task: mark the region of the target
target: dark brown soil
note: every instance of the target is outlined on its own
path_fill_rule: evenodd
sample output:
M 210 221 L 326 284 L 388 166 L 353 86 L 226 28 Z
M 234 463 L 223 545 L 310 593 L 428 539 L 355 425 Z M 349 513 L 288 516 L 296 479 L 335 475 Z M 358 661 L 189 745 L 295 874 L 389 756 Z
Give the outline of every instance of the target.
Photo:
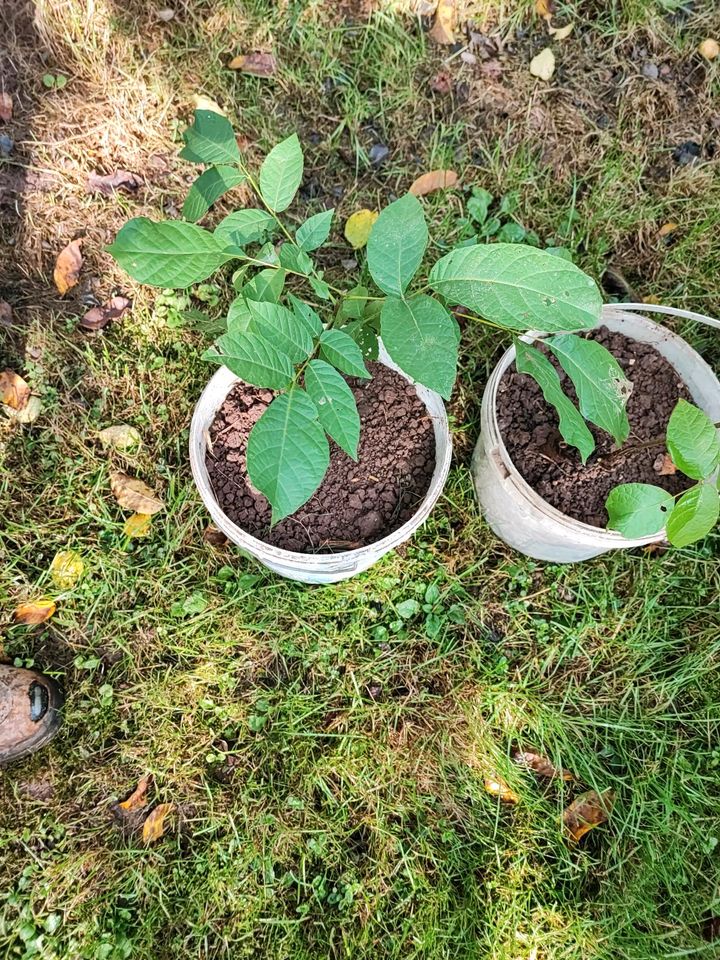
M 590 426 L 598 447 L 584 467 L 577 451 L 562 441 L 556 412 L 544 399 L 540 389 L 531 377 L 517 372 L 513 363 L 504 374 L 498 389 L 497 408 L 499 428 L 510 457 L 523 477 L 543 499 L 562 512 L 583 522 L 599 527 L 606 527 L 607 515 L 604 504 L 611 489 L 620 483 L 637 482 L 655 484 L 676 495 L 693 483 L 681 474 L 660 475 L 658 457 L 665 452 L 664 442 L 650 448 L 634 449 L 637 445 L 664 436 L 668 420 L 679 398 L 693 400 L 672 366 L 652 347 L 602 327 L 588 335 L 609 349 L 634 385 L 627 408 L 631 431 L 621 453 L 617 453 L 613 438 L 603 430 Z M 560 374 L 565 391 L 576 402 L 576 395 L 571 382 L 548 354 Z
M 415 391 L 402 377 L 380 364 L 369 363 L 372 380 L 347 379 L 356 399 L 362 424 L 357 464 L 331 440 L 330 466 L 320 488 L 302 508 L 270 529 L 270 507 L 265 497 L 250 487 L 245 472 L 245 447 L 250 430 L 272 400 L 272 392 L 240 384 L 233 389 L 218 412 L 210 431 L 212 450 L 205 458 L 215 496 L 226 515 L 248 533 L 280 548 L 307 553 L 353 549 L 381 539 L 409 520 L 428 491 L 435 465 L 435 443 L 433 425 Z

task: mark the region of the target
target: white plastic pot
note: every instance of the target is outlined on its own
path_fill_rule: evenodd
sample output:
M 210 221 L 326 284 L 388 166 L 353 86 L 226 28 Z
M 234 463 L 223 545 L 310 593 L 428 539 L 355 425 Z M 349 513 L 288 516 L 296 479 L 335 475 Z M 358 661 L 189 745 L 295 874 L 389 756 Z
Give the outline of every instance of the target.
M 661 541 L 666 537 L 664 531 L 641 538 L 629 539 L 618 533 L 586 524 L 564 514 L 542 499 L 522 477 L 512 462 L 502 439 L 497 421 L 496 404 L 498 386 L 505 371 L 515 358 L 515 348 L 509 348 L 490 377 L 483 397 L 481 413 L 481 430 L 472 461 L 473 482 L 481 510 L 491 528 L 505 543 L 530 557 L 553 562 L 570 562 L 583 560 L 617 549 L 626 549 Z M 717 321 L 684 311 L 644 304 L 619 304 L 604 306 L 601 322 L 611 330 L 620 332 L 636 340 L 650 344 L 670 362 L 686 385 L 695 403 L 716 423 L 720 419 L 720 382 L 706 362 L 680 337 L 642 314 L 652 312 L 695 319 L 718 327 Z
M 221 367 L 208 383 L 197 404 L 191 422 L 189 448 L 193 476 L 201 497 L 217 526 L 236 545 L 270 569 L 286 578 L 312 584 L 329 584 L 347 579 L 367 569 L 384 555 L 409 539 L 426 520 L 442 492 L 448 475 L 452 453 L 450 432 L 443 400 L 439 395 L 420 385 L 414 385 L 433 422 L 436 448 L 436 464 L 428 492 L 413 517 L 389 535 L 367 546 L 342 552 L 308 554 L 284 550 L 254 537 L 232 522 L 221 509 L 212 489 L 205 463 L 209 429 L 219 408 L 239 378 L 225 367 Z M 412 382 L 389 358 L 381 348 L 380 361 Z

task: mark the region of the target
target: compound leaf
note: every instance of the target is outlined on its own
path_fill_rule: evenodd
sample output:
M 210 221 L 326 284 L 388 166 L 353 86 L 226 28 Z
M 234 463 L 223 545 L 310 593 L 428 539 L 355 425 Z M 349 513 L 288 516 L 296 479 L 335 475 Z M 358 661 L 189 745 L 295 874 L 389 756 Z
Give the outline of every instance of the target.
M 230 331 L 218 339 L 214 346 L 203 354 L 203 359 L 222 364 L 247 383 L 263 388 L 281 390 L 288 386 L 293 376 L 293 366 L 290 358 L 258 333 L 247 330 L 243 332 Z
M 386 294 L 402 297 L 407 286 L 421 263 L 428 241 L 428 232 L 421 202 L 411 194 L 407 194 L 386 207 L 379 215 L 372 227 L 367 244 L 367 257 L 368 267 L 375 283 Z
M 273 230 L 276 225 L 275 218 L 268 212 L 253 208 L 247 208 L 232 213 L 227 216 L 219 223 L 214 232 L 215 237 L 221 245 L 233 244 L 238 247 L 242 247 L 246 244 L 263 240 L 267 234 Z
M 281 353 L 285 354 L 295 363 L 307 358 L 313 349 L 313 340 L 306 326 L 298 322 L 295 316 L 288 308 L 276 303 L 248 300 L 247 305 L 252 317 L 248 330 L 259 334 L 266 340 L 272 343 Z
M 297 230 L 295 236 L 296 242 L 303 251 L 311 251 L 322 245 L 329 236 L 334 210 L 330 209 L 319 213 L 306 220 Z
M 297 135 L 293 134 L 273 148 L 265 159 L 261 167 L 259 177 L 259 187 L 263 200 L 272 211 L 281 212 L 289 207 L 301 182 L 303 173 L 303 154 Z
M 307 304 L 300 300 L 294 295 L 290 293 L 288 296 L 293 312 L 300 323 L 304 325 L 308 331 L 311 337 L 316 337 L 322 332 L 323 326 L 321 319 L 315 310 Z
M 439 393 L 446 399 L 450 398 L 456 375 L 458 345 L 452 318 L 446 309 L 436 300 L 426 295 L 418 295 L 406 301 L 394 298 L 387 298 L 382 306 L 381 319 L 381 337 L 384 345 L 393 361 L 414 380 Z
M 188 221 L 195 222 L 205 215 L 213 204 L 227 191 L 243 182 L 246 178 L 244 174 L 235 167 L 219 165 L 211 167 L 203 172 L 192 185 L 182 209 L 183 218 Z
M 186 144 L 179 156 L 192 162 L 206 164 L 226 163 L 237 164 L 241 158 L 233 129 L 228 119 L 213 111 L 196 109 L 193 124 L 182 134 Z
M 324 361 L 315 359 L 309 362 L 305 370 L 305 389 L 316 405 L 320 422 L 326 431 L 353 460 L 357 460 L 357 450 L 360 433 L 360 420 L 354 396 L 347 383 L 334 367 Z
M 362 353 L 359 346 L 349 335 L 342 331 L 331 329 L 323 332 L 320 338 L 320 356 L 324 359 L 343 372 L 352 376 L 369 379 L 370 375 L 365 366 Z

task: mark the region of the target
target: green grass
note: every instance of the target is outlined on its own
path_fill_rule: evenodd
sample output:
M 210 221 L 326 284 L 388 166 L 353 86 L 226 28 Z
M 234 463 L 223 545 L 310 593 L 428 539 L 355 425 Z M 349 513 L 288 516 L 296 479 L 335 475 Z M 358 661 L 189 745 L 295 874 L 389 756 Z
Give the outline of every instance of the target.
M 167 178 L 151 175 L 142 200 L 88 201 L 82 181 L 91 166 L 148 170 L 150 153 L 173 154 L 195 91 L 222 102 L 257 155 L 290 130 L 299 129 L 317 197 L 303 197 L 310 213 L 332 195 L 343 218 L 362 205 L 380 205 L 431 166 L 454 166 L 470 184 L 520 195 L 516 218 L 549 242 L 562 242 L 597 276 L 613 261 L 646 296 L 712 313 L 720 309 L 717 161 L 649 175 L 679 141 L 698 139 L 717 77 L 712 65 L 677 109 L 672 104 L 700 38 L 720 32 L 709 3 L 678 28 L 651 2 L 614 3 L 582 20 L 581 5 L 559 4 L 557 21 L 578 17 L 577 37 L 558 50 L 560 94 L 532 102 L 551 111 L 529 126 L 527 60 L 546 40 L 529 4 L 509 4 L 501 32 L 526 28 L 504 64 L 504 109 L 472 103 L 480 88 L 468 67 L 450 61 L 457 82 L 469 84 L 468 98 L 442 99 L 428 92 L 443 57 L 413 20 L 388 10 L 352 24 L 319 3 L 179 4 L 175 22 L 159 27 L 144 6 L 100 5 L 88 27 L 80 4 L 43 1 L 42 48 L 71 78 L 64 94 L 46 94 L 32 69 L 23 81 L 33 100 L 26 153 L 39 168 L 64 171 L 60 187 L 25 197 L 18 237 L 7 257 L 18 280 L 1 288 L 22 325 L 1 343 L 5 364 L 24 372 L 44 401 L 34 426 L 4 434 L 0 480 L 4 550 L 0 573 L 6 656 L 58 675 L 67 694 L 64 727 L 50 749 L 4 772 L 0 787 L 0 956 L 53 958 L 387 958 L 391 960 L 646 960 L 717 955 L 703 933 L 706 918 L 720 915 L 716 879 L 720 705 L 717 534 L 693 549 L 603 557 L 571 568 L 535 563 L 505 549 L 476 513 L 468 471 L 483 384 L 505 344 L 486 330 L 466 329 L 460 381 L 451 406 L 457 455 L 448 486 L 428 525 L 409 544 L 354 580 L 325 589 L 284 582 L 229 548 L 213 549 L 201 537 L 209 519 L 192 485 L 186 449 L 189 418 L 209 371 L 199 359 L 201 336 L 168 326 L 150 291 L 137 290 L 133 315 L 90 340 L 75 329 L 80 302 L 58 303 L 51 291 L 52 257 L 76 229 L 86 229 L 86 275 L 129 289 L 101 247 L 126 216 L 183 202 L 187 169 L 171 160 Z M 107 477 L 123 467 L 162 490 L 167 506 L 146 540 L 127 541 Z M 87 572 L 43 629 L 12 626 L 9 614 L 20 600 L 54 592 L 47 571 L 57 550 L 80 551 Z M 149 800 L 177 805 L 167 836 L 150 848 L 112 810 L 148 772 L 155 777 Z M 571 847 L 562 833 L 561 812 L 573 796 L 588 788 L 617 791 L 611 820 Z M 426 200 L 437 255 L 462 235 L 463 192 Z M 269 45 L 281 67 L 272 82 L 232 74 L 223 67 L 233 53 Z M 515 767 L 512 752 L 531 744 L 578 777 L 574 783 L 549 783 Z M 648 46 L 676 72 L 672 91 L 639 86 L 632 43 Z M 118 421 L 135 425 L 144 443 L 133 459 L 103 452 L 96 431 Z M 484 790 L 484 774 L 503 777 L 520 797 L 518 805 L 501 804 Z M 717 337 L 682 324 L 680 330 L 717 363 Z M 347 250 L 339 235 L 327 268 L 341 284 Z M 373 168 L 367 151 L 378 140 L 392 147 L 386 164 Z M 657 228 L 669 219 L 681 225 L 673 246 L 656 239 Z M 397 607 L 409 598 L 424 602 L 434 609 L 403 619 Z M 607 68 L 628 80 L 623 97 L 601 74 Z M 42 800 L 30 795 L 46 779 L 53 793 Z

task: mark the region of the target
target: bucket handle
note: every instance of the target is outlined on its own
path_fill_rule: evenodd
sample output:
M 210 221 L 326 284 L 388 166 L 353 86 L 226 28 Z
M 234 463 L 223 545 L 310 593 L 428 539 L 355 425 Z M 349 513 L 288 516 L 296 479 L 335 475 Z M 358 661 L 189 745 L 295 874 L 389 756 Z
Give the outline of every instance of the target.
M 606 305 L 611 309 L 616 307 L 617 309 L 638 312 L 648 312 L 657 313 L 692 320 L 715 328 L 720 329 L 720 320 L 712 318 L 690 311 L 657 304 L 639 303 L 614 303 Z

